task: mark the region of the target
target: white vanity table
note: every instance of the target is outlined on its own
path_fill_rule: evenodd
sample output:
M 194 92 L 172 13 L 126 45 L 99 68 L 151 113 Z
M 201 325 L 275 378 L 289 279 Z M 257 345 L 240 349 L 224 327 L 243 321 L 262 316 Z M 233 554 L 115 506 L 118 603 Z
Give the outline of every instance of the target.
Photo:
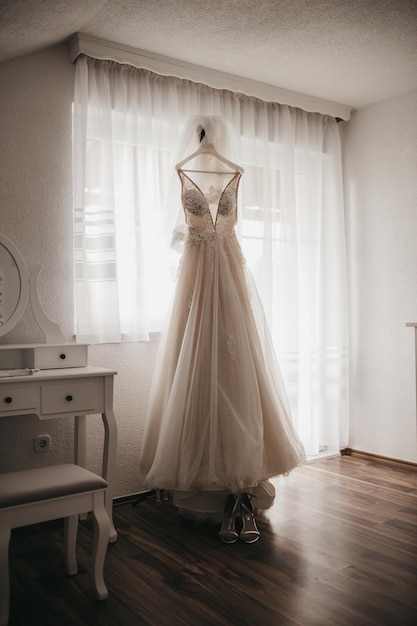
M 45 338 L 45 344 L 0 344 L 0 430 L 2 415 L 8 417 L 34 414 L 41 420 L 75 417 L 74 448 L 74 462 L 84 466 L 86 457 L 86 421 L 88 415 L 101 414 L 104 427 L 104 440 L 102 462 L 102 476 L 107 480 L 106 507 L 111 521 L 110 542 L 116 541 L 117 535 L 112 520 L 113 487 L 116 461 L 117 429 L 113 408 L 113 396 L 114 370 L 88 366 L 88 345 L 66 342 L 60 328 L 46 316 L 39 302 L 37 282 L 40 269 L 39 265 L 28 274 L 23 258 L 12 242 L 0 234 L 0 338 L 16 325 L 25 311 L 29 301 L 35 319 Z

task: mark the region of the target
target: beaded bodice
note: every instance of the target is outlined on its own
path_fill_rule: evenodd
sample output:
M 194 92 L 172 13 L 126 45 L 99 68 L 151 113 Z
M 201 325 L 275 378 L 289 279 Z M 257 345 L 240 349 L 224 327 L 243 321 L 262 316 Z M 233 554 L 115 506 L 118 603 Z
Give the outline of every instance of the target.
M 241 177 L 240 173 L 233 173 L 229 174 L 230 181 L 222 188 L 212 184 L 208 186 L 205 192 L 182 170 L 178 170 L 182 187 L 182 192 L 181 196 L 187 225 L 194 235 L 203 238 L 212 238 L 214 234 L 223 237 L 231 237 L 234 233 L 234 229 L 237 219 L 237 197 L 238 185 Z

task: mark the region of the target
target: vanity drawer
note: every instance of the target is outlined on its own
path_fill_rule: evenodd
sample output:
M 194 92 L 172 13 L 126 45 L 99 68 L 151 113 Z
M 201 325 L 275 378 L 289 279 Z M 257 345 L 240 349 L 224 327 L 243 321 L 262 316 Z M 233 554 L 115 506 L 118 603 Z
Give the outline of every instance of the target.
M 78 367 L 82 367 L 87 365 L 87 346 L 82 344 L 80 345 L 58 345 L 54 346 L 48 345 L 35 347 L 28 351 L 26 362 L 28 367 L 43 369 L 52 369 Z
M 42 385 L 41 390 L 41 411 L 43 415 L 52 415 L 62 413 L 83 414 L 94 412 L 96 403 L 95 396 L 95 386 L 94 381 L 86 382 L 78 382 L 71 383 L 69 380 L 68 383 L 52 385 Z
M 16 413 L 18 411 L 24 411 L 37 410 L 39 407 L 39 387 L 27 387 L 18 389 L 16 386 L 4 386 L 2 385 L 0 389 L 0 414 Z

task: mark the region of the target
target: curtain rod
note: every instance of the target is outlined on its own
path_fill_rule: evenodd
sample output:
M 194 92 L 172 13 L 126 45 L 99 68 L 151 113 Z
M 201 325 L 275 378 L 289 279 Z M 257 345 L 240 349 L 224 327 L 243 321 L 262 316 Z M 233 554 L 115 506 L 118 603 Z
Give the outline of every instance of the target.
M 76 33 L 70 40 L 70 59 L 73 63 L 81 53 L 100 60 L 110 60 L 149 70 L 161 75 L 170 76 L 205 84 L 216 89 L 224 89 L 255 97 L 265 101 L 297 107 L 309 112 L 316 112 L 334 117 L 346 121 L 350 118 L 351 110 L 349 106 L 309 96 L 304 94 L 283 89 L 259 82 L 173 59 L 134 48 L 110 42 L 89 36 L 82 33 Z

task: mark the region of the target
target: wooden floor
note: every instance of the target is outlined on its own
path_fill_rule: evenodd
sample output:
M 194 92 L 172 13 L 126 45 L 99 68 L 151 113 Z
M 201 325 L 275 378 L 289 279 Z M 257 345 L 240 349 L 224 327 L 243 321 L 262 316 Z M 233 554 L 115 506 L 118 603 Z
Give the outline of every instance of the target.
M 352 456 L 344 456 L 310 464 L 296 470 L 288 477 L 276 480 L 277 497 L 274 507 L 258 519 L 262 537 L 257 544 L 224 545 L 217 538 L 218 527 L 211 525 L 194 526 L 181 520 L 171 502 L 158 503 L 153 499 L 145 500 L 135 507 L 127 503 L 115 507 L 115 521 L 119 534 L 118 541 L 108 547 L 105 575 L 110 594 L 104 603 L 96 602 L 91 594 L 88 559 L 91 542 L 91 521 L 84 522 L 80 525 L 78 554 L 80 573 L 74 577 L 65 577 L 62 550 L 62 522 L 54 522 L 13 531 L 10 551 L 11 585 L 11 626 L 181 626 L 227 625 L 270 626 L 298 625 L 305 626 L 404 626 L 417 624 L 417 469 L 410 466 Z

